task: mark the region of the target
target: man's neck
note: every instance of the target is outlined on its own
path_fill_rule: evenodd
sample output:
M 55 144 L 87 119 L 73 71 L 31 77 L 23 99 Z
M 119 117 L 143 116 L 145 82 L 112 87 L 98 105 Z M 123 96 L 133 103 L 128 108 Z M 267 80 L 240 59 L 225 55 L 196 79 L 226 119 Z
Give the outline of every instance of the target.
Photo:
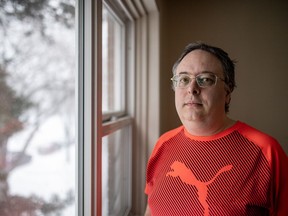
M 191 135 L 198 136 L 210 136 L 218 133 L 223 131 L 232 126 L 235 122 L 235 121 L 227 117 L 226 117 L 221 121 L 213 122 L 205 121 L 191 122 L 193 121 L 186 122 L 182 122 L 185 128 Z

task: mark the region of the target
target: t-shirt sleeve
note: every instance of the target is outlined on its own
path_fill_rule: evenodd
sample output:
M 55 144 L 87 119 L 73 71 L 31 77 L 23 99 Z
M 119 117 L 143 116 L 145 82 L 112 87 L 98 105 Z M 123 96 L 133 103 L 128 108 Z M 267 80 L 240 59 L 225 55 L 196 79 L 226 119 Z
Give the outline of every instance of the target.
M 274 214 L 272 215 L 283 216 L 288 216 L 288 206 L 287 202 L 288 198 L 288 160 L 287 156 L 283 150 L 280 146 L 277 142 L 272 150 L 271 157 L 271 163 L 273 179 L 274 199 Z
M 247 125 L 243 125 L 245 126 L 240 129 L 242 134 L 248 138 L 251 141 L 260 147 L 263 153 L 269 164 L 272 177 L 271 184 L 272 182 L 272 189 L 271 194 L 272 192 L 271 201 L 272 205 L 270 210 L 272 215 L 281 216 L 288 216 L 288 206 L 287 202 L 288 198 L 288 159 L 286 154 L 281 146 L 277 140 L 272 137 L 257 130 Z

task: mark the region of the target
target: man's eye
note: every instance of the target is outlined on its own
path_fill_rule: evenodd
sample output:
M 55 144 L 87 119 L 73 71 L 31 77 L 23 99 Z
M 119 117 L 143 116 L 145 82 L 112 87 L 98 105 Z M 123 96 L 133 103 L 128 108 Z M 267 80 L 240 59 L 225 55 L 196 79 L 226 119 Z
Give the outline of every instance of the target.
M 206 78 L 200 78 L 200 81 L 203 83 L 209 83 L 214 81 L 210 78 L 204 77 Z
M 212 77 L 208 76 L 204 76 L 202 77 L 198 77 L 198 80 L 199 84 L 204 85 L 213 85 L 215 83 L 215 79 Z
M 185 84 L 186 84 L 190 82 L 190 78 L 188 77 L 180 77 L 179 82 Z

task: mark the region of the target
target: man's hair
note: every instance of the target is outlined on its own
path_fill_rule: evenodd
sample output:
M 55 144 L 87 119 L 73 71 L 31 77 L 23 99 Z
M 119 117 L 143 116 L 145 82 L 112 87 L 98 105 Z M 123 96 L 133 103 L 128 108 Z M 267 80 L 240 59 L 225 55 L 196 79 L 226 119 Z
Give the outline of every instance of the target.
M 174 76 L 176 72 L 178 66 L 184 57 L 191 52 L 195 50 L 202 50 L 210 53 L 216 57 L 221 63 L 223 68 L 224 76 L 224 81 L 226 84 L 230 93 L 233 91 L 236 86 L 235 77 L 235 61 L 230 59 L 230 58 L 226 52 L 220 48 L 208 45 L 204 43 L 200 42 L 195 42 L 197 43 L 191 43 L 186 46 L 180 57 L 175 63 L 172 70 Z M 225 104 L 225 112 L 228 113 L 229 111 L 229 104 Z

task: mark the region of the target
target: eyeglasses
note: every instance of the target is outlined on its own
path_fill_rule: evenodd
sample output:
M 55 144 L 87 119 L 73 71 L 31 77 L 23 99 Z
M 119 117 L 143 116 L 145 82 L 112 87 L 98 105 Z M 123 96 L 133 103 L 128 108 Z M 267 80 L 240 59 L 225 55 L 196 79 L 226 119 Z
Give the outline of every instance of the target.
M 212 73 L 201 73 L 193 77 L 190 75 L 186 74 L 182 74 L 174 75 L 171 79 L 171 80 L 173 83 L 174 88 L 184 88 L 188 87 L 191 83 L 194 78 L 199 87 L 203 88 L 210 87 L 216 85 L 217 81 L 217 79 L 219 79 L 223 81 L 225 80 Z

